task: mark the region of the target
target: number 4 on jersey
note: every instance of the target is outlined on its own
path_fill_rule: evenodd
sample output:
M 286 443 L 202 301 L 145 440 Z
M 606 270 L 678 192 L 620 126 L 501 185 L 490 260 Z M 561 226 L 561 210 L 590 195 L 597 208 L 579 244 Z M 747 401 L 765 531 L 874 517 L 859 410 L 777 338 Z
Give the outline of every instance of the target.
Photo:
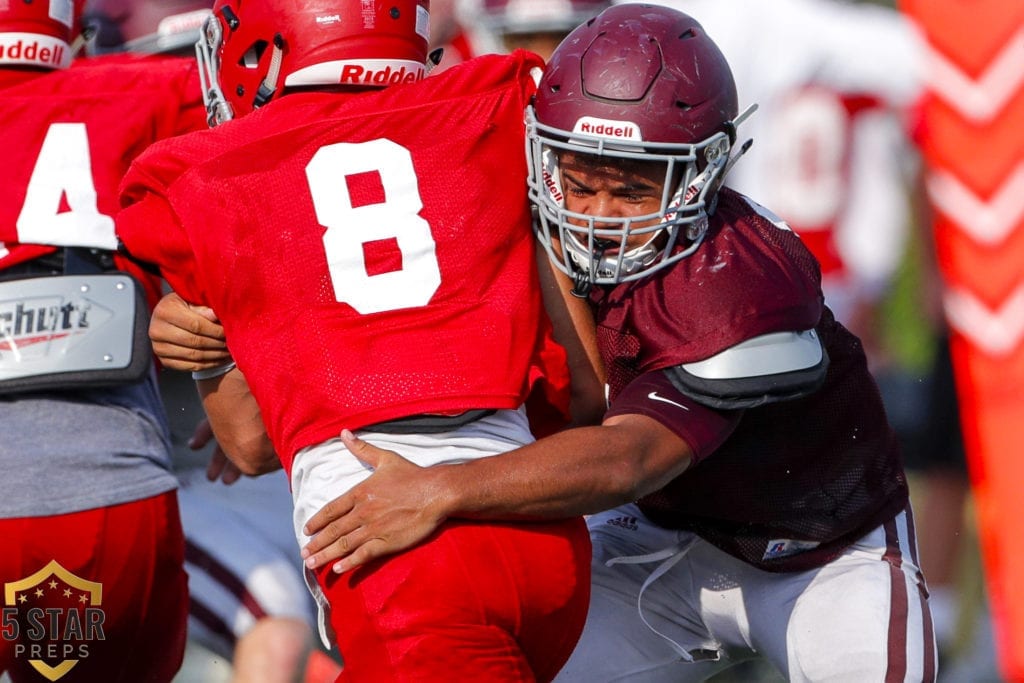
M 97 195 L 93 178 L 87 131 L 84 123 L 57 123 L 51 125 L 44 140 L 28 184 L 25 200 L 17 221 L 18 240 L 23 243 L 89 247 L 113 250 L 117 245 L 113 218 L 98 212 Z M 66 197 L 68 210 L 61 211 L 61 197 Z

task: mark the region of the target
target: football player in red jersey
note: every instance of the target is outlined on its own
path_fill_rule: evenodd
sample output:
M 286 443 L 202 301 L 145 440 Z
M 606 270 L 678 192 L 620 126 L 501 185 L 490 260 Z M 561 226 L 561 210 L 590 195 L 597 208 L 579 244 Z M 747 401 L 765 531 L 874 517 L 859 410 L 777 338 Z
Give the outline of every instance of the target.
M 208 679 L 206 669 L 229 666 L 233 680 L 271 683 L 305 678 L 310 681 L 334 680 L 341 666 L 320 648 L 316 630 L 316 607 L 305 584 L 291 523 L 292 499 L 283 470 L 262 477 L 243 477 L 224 467 L 223 455 L 214 442 L 190 375 L 164 367 L 158 371 L 158 380 L 170 427 L 172 465 L 179 480 L 178 499 L 185 537 L 185 567 L 189 577 L 189 640 L 182 674 Z M 124 53 L 172 55 L 195 64 L 195 46 L 203 23 L 210 14 L 213 0 L 87 0 L 82 22 L 93 34 L 85 46 L 90 54 Z
M 559 681 L 697 681 L 748 657 L 765 656 L 787 680 L 934 680 L 936 660 L 924 580 L 917 564 L 906 483 L 897 446 L 859 342 L 823 306 L 817 262 L 787 226 L 755 202 L 720 185 L 743 146 L 735 138 L 741 120 L 730 66 L 696 20 L 670 9 L 626 3 L 573 31 L 553 54 L 528 113 L 530 193 L 538 212 L 537 233 L 554 263 L 592 303 L 600 349 L 608 374 L 610 405 L 601 425 L 567 430 L 516 450 L 514 458 L 484 459 L 450 467 L 422 467 L 347 433 L 342 439 L 375 473 L 315 515 L 306 530 L 315 537 L 306 550 L 311 567 L 332 566 L 341 575 L 430 535 L 437 522 L 456 519 L 554 518 L 587 512 L 594 549 L 592 600 L 585 630 Z
M 424 80 L 429 12 L 421 0 L 370 6 L 360 2 L 217 1 L 199 46 L 211 130 L 155 145 L 134 163 L 124 182 L 117 232 L 132 257 L 157 264 L 181 299 L 216 311 L 234 360 L 221 370 L 196 376 L 219 443 L 251 474 L 282 464 L 292 483 L 297 534 L 314 511 L 370 474 L 339 441 L 341 429 L 355 429 L 384 445 L 416 451 L 421 462 L 435 464 L 494 456 L 533 440 L 523 406 L 530 395 L 561 382 L 566 368 L 544 312 L 526 191 L 523 112 L 541 61 L 529 53 L 478 58 Z M 311 582 L 344 659 L 343 679 L 548 681 L 567 659 L 583 624 L 589 591 L 590 544 L 582 518 L 529 524 L 453 522 L 425 544 L 388 560 L 364 576 L 339 576 L 325 569 Z M 507 178 L 507 187 L 494 189 L 489 180 Z M 255 425 L 261 437 L 245 438 Z
M 0 140 L 5 156 L 4 182 L 0 186 L 0 441 L 0 459 L 6 472 L 0 483 L 0 534 L 6 546 L 0 557 L 0 582 L 5 586 L 0 668 L 16 681 L 170 681 L 182 662 L 188 601 L 175 478 L 170 467 L 165 414 L 157 392 L 151 350 L 146 340 L 147 302 L 159 298 L 159 280 L 117 255 L 113 218 L 119 206 L 118 185 L 132 158 L 154 141 L 205 125 L 196 64 L 125 57 L 73 60 L 82 6 L 70 0 L 0 2 Z

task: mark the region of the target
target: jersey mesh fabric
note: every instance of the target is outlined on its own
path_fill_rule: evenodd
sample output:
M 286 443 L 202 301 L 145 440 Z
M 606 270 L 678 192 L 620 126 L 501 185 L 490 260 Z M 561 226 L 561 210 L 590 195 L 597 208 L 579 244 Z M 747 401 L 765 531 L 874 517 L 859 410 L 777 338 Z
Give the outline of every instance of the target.
M 655 521 L 665 527 L 692 530 L 734 556 L 773 572 L 819 566 L 837 555 L 842 548 L 905 507 L 907 488 L 894 435 L 886 419 L 876 386 L 868 373 L 860 341 L 839 324 L 821 303 L 816 264 L 797 237 L 753 212 L 744 197 L 723 190 L 721 205 L 713 218 L 706 242 L 684 265 L 596 295 L 599 340 L 608 369 L 612 400 L 628 383 L 646 371 L 709 357 L 740 341 L 771 332 L 816 328 L 831 360 L 824 387 L 810 397 L 748 409 L 730 437 L 714 453 L 660 490 L 640 500 L 640 508 Z M 816 542 L 817 547 L 794 554 L 768 552 L 774 541 Z
M 112 219 L 119 207 L 118 185 L 131 160 L 155 140 L 206 126 L 195 59 L 120 57 L 77 59 L 69 69 L 43 74 L 0 68 L 0 146 L 4 151 L 5 173 L 0 188 L 0 280 L 11 266 L 56 250 L 56 245 L 79 245 L 81 238 L 66 199 L 69 168 L 75 179 L 89 184 L 95 211 Z M 0 453 L 8 474 L 0 484 L 0 518 L 35 517 L 63 514 L 138 500 L 174 489 L 177 483 L 170 470 L 164 413 L 152 374 L 139 383 L 100 389 L 57 391 L 0 398 L 0 429 L 4 433 Z M 27 243 L 21 229 L 32 235 L 39 225 L 31 220 L 19 227 L 32 183 L 47 189 L 65 188 L 59 204 L 44 206 L 43 220 L 53 218 L 56 227 L 47 230 L 51 243 Z M 75 151 L 53 147 L 49 167 L 40 160 L 45 139 L 60 126 L 75 126 L 86 145 Z M 161 283 L 125 260 L 116 257 L 117 266 L 142 281 L 153 302 Z
M 188 300 L 212 306 L 223 322 L 234 358 L 246 376 L 286 468 L 297 450 L 335 436 L 342 430 L 420 413 L 448 413 L 480 408 L 516 408 L 524 402 L 542 359 L 544 315 L 537 284 L 525 183 L 523 109 L 534 88 L 529 72 L 537 58 L 524 52 L 475 59 L 424 81 L 357 95 L 294 93 L 220 127 L 155 146 L 132 168 L 126 182 L 127 207 L 118 218 L 118 233 L 134 256 L 158 263 L 172 286 Z M 372 213 L 390 202 L 408 201 L 411 193 L 421 205 L 390 233 L 370 230 L 364 223 L 389 226 L 395 215 Z M 393 165 L 409 155 L 416 193 L 388 184 Z M 377 289 L 398 296 L 398 303 L 360 313 L 358 298 Z M 435 254 L 399 243 L 404 229 L 418 230 L 427 225 Z M 414 269 L 434 257 L 441 282 L 432 294 Z M 328 270 L 326 252 L 350 261 L 341 274 Z M 396 273 L 410 278 L 381 286 L 375 278 Z M 341 251 L 325 246 L 325 236 L 345 242 Z M 330 173 L 317 175 L 315 160 L 324 160 Z M 347 256 L 361 249 L 362 259 Z
M 0 119 L 3 138 L 18 142 L 5 146 L 5 170 L 12 181 L 0 184 L 0 270 L 52 251 L 55 247 L 32 243 L 19 235 L 17 226 L 43 143 L 54 124 L 83 124 L 88 138 L 89 165 L 98 213 L 114 218 L 120 206 L 117 189 L 132 160 L 157 140 L 206 127 L 196 61 L 189 58 L 113 55 L 76 60 L 69 69 L 27 79 L 21 73 L 0 73 L 0 87 L 4 87 Z M 151 306 L 160 294 L 160 280 L 123 257 L 115 256 L 117 268 L 130 273 L 143 284 Z M 61 245 L 76 245 L 74 233 L 62 236 Z M 59 212 L 69 210 L 64 197 Z

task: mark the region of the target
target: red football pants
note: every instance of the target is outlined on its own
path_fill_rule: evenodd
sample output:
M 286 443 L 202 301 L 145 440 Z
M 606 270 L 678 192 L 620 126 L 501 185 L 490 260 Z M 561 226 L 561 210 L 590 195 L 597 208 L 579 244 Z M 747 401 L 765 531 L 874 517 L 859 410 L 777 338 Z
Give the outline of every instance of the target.
M 445 524 L 426 544 L 340 576 L 331 572 L 328 564 L 317 576 L 331 606 L 331 622 L 345 667 L 338 681 L 358 683 L 472 681 L 492 683 L 550 681 L 566 661 L 581 633 L 589 603 L 591 546 L 583 519 L 565 521 L 506 524 L 461 522 Z
M 6 547 L 0 555 L 0 582 L 4 587 L 4 617 L 0 624 L 0 671 L 6 670 L 15 682 L 46 680 L 30 660 L 59 671 L 73 662 L 59 683 L 132 682 L 169 682 L 181 665 L 185 645 L 188 608 L 187 578 L 183 568 L 184 542 L 175 491 L 153 497 L 125 504 L 50 517 L 0 519 L 0 535 Z M 41 572 L 36 580 L 31 578 L 55 561 L 62 569 Z M 69 611 L 78 611 L 77 617 L 68 616 Z

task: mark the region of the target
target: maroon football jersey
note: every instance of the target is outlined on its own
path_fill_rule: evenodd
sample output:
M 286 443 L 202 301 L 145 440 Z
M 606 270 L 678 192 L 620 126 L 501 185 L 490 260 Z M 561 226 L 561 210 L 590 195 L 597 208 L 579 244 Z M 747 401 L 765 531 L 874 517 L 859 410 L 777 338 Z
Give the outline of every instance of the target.
M 195 59 L 119 56 L 77 59 L 69 69 L 44 74 L 4 69 L 0 75 L 0 144 L 5 156 L 5 179 L 0 188 L 0 270 L 52 251 L 59 246 L 95 247 L 112 250 L 117 247 L 113 220 L 119 207 L 118 187 L 131 161 L 154 141 L 207 126 Z M 118 265 L 149 283 L 151 296 L 159 291 L 159 279 L 147 276 L 126 260 L 118 259 Z
M 288 469 L 296 451 L 354 428 L 413 415 L 521 406 L 538 372 L 540 350 L 550 343 L 536 276 L 526 183 L 523 110 L 535 86 L 529 73 L 540 61 L 526 53 L 475 59 L 424 81 L 356 94 L 294 92 L 226 125 L 154 146 L 133 165 L 125 184 L 126 209 L 118 216 L 118 233 L 133 256 L 158 264 L 173 288 L 187 300 L 211 306 L 222 321 L 233 356 L 249 382 L 279 456 Z
M 724 188 L 704 242 L 692 256 L 638 281 L 594 292 L 600 349 L 608 368 L 611 399 L 617 397 L 630 382 L 646 372 L 705 359 L 753 336 L 815 327 L 830 360 L 824 385 L 810 396 L 747 409 L 727 437 L 718 448 L 662 489 L 639 500 L 640 509 L 664 527 L 692 530 L 727 552 L 767 570 L 779 571 L 818 566 L 838 555 L 844 547 L 906 507 L 907 489 L 896 441 L 858 339 L 839 324 L 822 304 L 817 263 L 793 232 L 770 221 L 743 196 Z M 700 411 L 666 411 L 661 419 L 699 419 Z M 675 428 L 678 435 L 699 430 Z

